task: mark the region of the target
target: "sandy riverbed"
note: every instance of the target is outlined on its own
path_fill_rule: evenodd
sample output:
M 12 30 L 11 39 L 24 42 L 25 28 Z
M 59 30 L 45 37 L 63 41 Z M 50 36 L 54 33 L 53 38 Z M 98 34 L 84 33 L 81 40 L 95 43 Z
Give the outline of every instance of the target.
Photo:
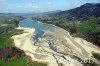
M 15 45 L 17 47 L 21 49 L 28 55 L 32 58 L 33 61 L 46 62 L 48 63 L 48 66 L 57 66 L 60 64 L 58 63 L 63 63 L 64 65 L 65 66 L 82 66 L 82 64 L 78 61 L 68 56 L 64 55 L 61 54 L 54 51 L 48 46 L 50 44 L 46 42 L 48 40 L 45 38 L 41 39 L 38 43 L 37 41 L 37 45 L 39 45 L 41 46 L 35 46 L 34 43 L 35 43 L 33 39 L 31 38 L 35 36 L 35 29 L 33 28 L 27 28 L 19 27 L 16 29 L 20 29 L 24 30 L 24 33 L 19 35 L 15 35 L 11 37 L 14 39 Z M 54 39 L 51 42 L 55 43 L 50 45 L 53 46 L 55 49 L 57 45 L 58 46 L 59 46 L 63 45 L 65 47 L 66 45 L 67 49 L 64 49 L 63 47 L 61 48 L 60 46 L 61 51 L 64 52 L 63 50 L 67 50 L 65 51 L 70 52 L 71 49 L 71 52 L 75 53 L 78 57 L 85 58 L 90 58 L 91 56 L 91 52 L 94 51 L 100 53 L 100 48 L 96 47 L 97 46 L 92 45 L 92 43 L 86 41 L 80 38 L 75 38 L 70 36 L 69 32 L 66 31 L 60 28 L 58 28 L 53 32 L 45 31 L 45 34 L 43 35 L 51 35 L 54 37 L 49 40 Z M 65 59 L 61 56 L 63 56 L 67 59 Z M 75 63 L 71 62 L 73 61 L 77 62 Z M 64 45 L 62 44 L 61 44 L 63 41 Z M 40 44 L 44 44 L 42 45 Z
M 49 66 L 58 66 L 56 62 L 56 61 L 53 56 L 49 55 L 48 56 L 43 54 L 37 53 L 35 51 L 37 47 L 33 45 L 34 43 L 33 39 L 32 41 L 32 36 L 36 35 L 34 34 L 35 30 L 34 28 L 27 28 L 19 27 L 16 29 L 20 29 L 24 30 L 24 33 L 19 35 L 15 35 L 11 37 L 14 39 L 15 45 L 17 47 L 23 50 L 26 54 L 27 55 L 31 57 L 33 61 L 44 62 L 48 63 Z

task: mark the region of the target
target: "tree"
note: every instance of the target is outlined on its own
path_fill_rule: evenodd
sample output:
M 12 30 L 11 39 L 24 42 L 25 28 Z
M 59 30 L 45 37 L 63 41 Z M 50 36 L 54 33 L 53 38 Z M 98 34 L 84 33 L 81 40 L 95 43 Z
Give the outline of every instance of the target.
M 77 31 L 75 27 L 71 27 L 70 29 L 70 33 L 72 33 L 72 34 L 77 32 Z

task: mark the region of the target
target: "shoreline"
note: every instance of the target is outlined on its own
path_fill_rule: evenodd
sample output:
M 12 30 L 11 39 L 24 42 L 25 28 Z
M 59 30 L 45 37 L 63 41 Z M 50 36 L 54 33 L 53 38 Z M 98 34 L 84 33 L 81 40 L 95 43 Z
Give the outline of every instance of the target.
M 35 36 L 35 28 L 29 28 L 19 27 L 16 29 L 20 29 L 24 30 L 24 33 L 19 35 L 15 35 L 11 37 L 14 39 L 15 46 L 19 48 L 25 52 L 26 54 L 27 55 L 31 57 L 32 61 L 42 62 L 44 63 L 48 63 L 48 66 L 57 66 L 60 65 L 56 62 L 60 62 L 65 63 L 65 62 L 60 60 L 59 58 L 63 58 L 59 56 L 57 56 L 61 54 L 54 52 L 51 48 L 36 46 L 35 47 L 34 42 L 32 38 L 33 37 Z M 61 41 L 65 41 L 65 45 L 67 45 L 70 49 L 70 50 L 74 52 L 81 58 L 90 58 L 91 56 L 91 52 L 93 51 L 100 53 L 100 52 L 99 52 L 100 48 L 97 47 L 91 43 L 81 38 L 76 37 L 72 37 L 69 33 L 70 32 L 63 30 L 65 29 L 61 30 L 63 29 L 59 27 L 58 26 L 54 32 L 45 31 L 47 32 L 44 34 L 49 35 L 51 35 L 55 37 L 51 39 L 53 39 Z M 36 52 L 37 49 L 39 51 L 39 47 L 43 50 L 44 48 L 47 53 L 45 54 L 42 50 L 42 53 L 40 52 Z M 45 47 L 45 44 L 46 43 L 41 37 L 40 45 L 43 44 L 44 44 Z M 73 65 L 71 66 L 75 66 L 75 64 L 79 64 L 81 66 L 81 63 L 77 61 L 77 63 L 69 62 Z M 69 60 L 76 61 L 76 60 L 67 56 L 64 56 Z M 51 54 L 49 53 L 48 52 L 48 51 L 52 53 Z M 70 64 L 66 65 L 67 66 Z M 58 36 L 59 34 L 59 38 Z M 59 43 L 58 41 L 57 43 Z M 56 60 L 55 58 L 56 56 Z M 41 43 L 42 42 L 44 43 Z M 90 46 L 87 46 L 88 45 Z M 55 54 L 57 55 L 54 55 Z

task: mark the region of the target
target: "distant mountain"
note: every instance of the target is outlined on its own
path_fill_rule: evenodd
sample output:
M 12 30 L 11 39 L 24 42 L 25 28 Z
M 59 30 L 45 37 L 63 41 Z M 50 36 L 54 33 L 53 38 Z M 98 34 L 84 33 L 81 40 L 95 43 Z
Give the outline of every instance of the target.
M 36 15 L 36 13 L 0 13 L 0 17 L 5 17 L 18 16 L 24 16 L 22 17 L 32 16 Z
M 61 18 L 75 19 L 84 20 L 82 19 L 87 19 L 88 17 L 92 17 L 92 16 L 96 17 L 100 17 L 100 3 L 87 3 L 83 5 L 74 9 L 63 11 L 57 12 L 49 15 L 49 16 L 53 16 Z
M 61 10 L 58 10 L 54 11 L 50 11 L 38 14 L 41 15 L 48 15 L 57 13 L 61 12 Z
M 61 10 L 57 10 L 55 11 L 43 12 L 46 13 L 54 13 L 61 12 Z

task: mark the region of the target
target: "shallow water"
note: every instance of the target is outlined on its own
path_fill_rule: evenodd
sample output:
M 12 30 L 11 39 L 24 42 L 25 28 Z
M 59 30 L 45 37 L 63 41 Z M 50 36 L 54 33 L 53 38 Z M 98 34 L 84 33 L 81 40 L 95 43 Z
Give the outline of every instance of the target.
M 35 32 L 36 36 L 35 34 L 35 39 L 39 39 L 38 38 L 43 36 L 44 32 L 44 30 L 48 30 L 53 32 L 55 30 L 55 26 L 54 26 L 50 24 L 48 24 L 42 23 L 36 20 L 33 20 L 29 18 L 28 18 L 26 19 L 25 19 L 19 22 L 19 26 L 22 27 L 35 28 L 36 31 Z

